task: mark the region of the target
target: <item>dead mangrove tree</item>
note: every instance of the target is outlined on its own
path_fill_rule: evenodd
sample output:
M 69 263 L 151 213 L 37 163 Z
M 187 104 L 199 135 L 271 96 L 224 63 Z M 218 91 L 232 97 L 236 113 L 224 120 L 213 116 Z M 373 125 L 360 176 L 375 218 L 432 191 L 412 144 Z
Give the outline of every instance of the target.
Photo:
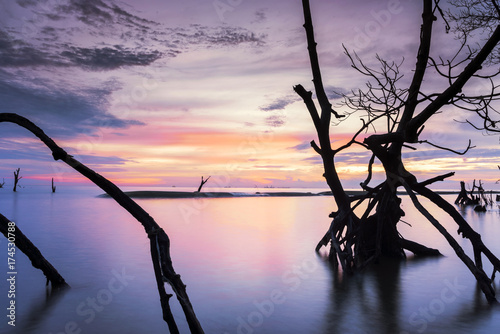
M 398 232 L 398 224 L 404 213 L 397 193 L 398 189 L 406 190 L 415 207 L 439 231 L 477 280 L 479 286 L 489 302 L 496 301 L 492 282 L 495 272 L 500 270 L 500 261 L 483 243 L 479 234 L 473 230 L 452 204 L 430 189 L 429 185 L 453 176 L 452 172 L 421 181 L 405 166 L 404 150 L 417 150 L 420 144 L 462 155 L 473 148 L 470 139 L 465 150 L 459 151 L 438 145 L 424 138 L 426 122 L 438 113 L 451 113 L 454 107 L 468 112 L 475 116 L 463 122 L 483 131 L 498 132 L 494 102 L 500 99 L 499 86 L 494 82 L 499 72 L 489 65 L 498 63 L 498 44 L 500 40 L 500 8 L 497 1 L 451 1 L 451 8 L 442 8 L 440 1 L 422 0 L 421 27 L 414 35 L 419 39 L 415 66 L 409 73 L 410 81 L 402 80 L 402 62 L 385 60 L 378 56 L 379 69 L 370 67 L 354 52 L 343 48 L 354 70 L 369 79 L 365 88 L 342 94 L 344 100 L 334 110 L 326 94 L 320 68 L 309 1 L 303 0 L 304 24 L 315 95 L 300 84 L 293 89 L 304 101 L 317 133 L 318 143 L 313 140 L 310 145 L 321 156 L 326 182 L 331 190 L 337 209 L 330 215 L 333 219 L 327 232 L 317 245 L 316 250 L 329 245 L 329 256 L 332 262 L 347 272 L 361 268 L 383 256 L 405 258 L 405 249 L 419 255 L 438 255 L 438 251 L 405 239 Z M 364 196 L 350 197 L 345 191 L 335 163 L 335 156 L 355 145 L 363 148 L 372 155 L 367 165 L 367 177 L 360 185 L 365 192 Z M 457 38 L 457 53 L 448 58 L 433 57 L 430 52 L 433 39 L 434 23 L 439 19 Z M 471 258 L 454 238 L 421 203 L 416 194 L 428 199 L 451 217 L 458 226 L 458 232 L 472 244 L 473 254 Z M 345 118 L 359 116 L 361 125 L 348 142 L 338 147 L 332 147 L 332 117 L 336 120 L 337 127 L 342 125 Z M 374 163 L 380 164 L 384 171 L 385 181 L 371 186 Z M 437 91 L 425 86 L 431 74 L 445 82 L 445 88 Z M 474 89 L 467 89 L 470 81 L 484 81 L 486 89 L 480 94 Z M 483 256 L 494 267 L 490 278 L 483 270 Z M 479 31 L 486 39 L 477 41 L 479 48 L 468 44 Z M 363 202 L 366 207 L 359 213 L 354 212 Z

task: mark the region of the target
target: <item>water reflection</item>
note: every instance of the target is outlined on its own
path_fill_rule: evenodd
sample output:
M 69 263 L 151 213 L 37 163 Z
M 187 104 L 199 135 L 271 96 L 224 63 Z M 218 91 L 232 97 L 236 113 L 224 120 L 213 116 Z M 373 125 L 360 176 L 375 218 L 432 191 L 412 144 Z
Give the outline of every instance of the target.
M 323 329 L 323 333 L 399 333 L 400 329 L 399 318 L 399 311 L 401 306 L 400 295 L 400 283 L 401 261 L 389 259 L 383 260 L 361 272 L 350 274 L 346 274 L 331 265 L 326 256 L 322 264 L 330 269 L 332 284 L 329 294 L 330 298 L 330 304 L 327 308 Z
M 46 287 L 45 298 L 41 298 L 35 301 L 30 305 L 26 315 L 20 324 L 19 321 L 16 329 L 21 333 L 29 334 L 32 333 L 39 333 L 39 328 L 40 326 L 57 306 L 57 305 L 64 295 L 69 289 L 57 289 L 53 290 L 49 287 Z
M 314 247 L 329 225 L 328 215 L 331 211 L 331 199 L 324 197 L 309 198 L 236 198 L 197 200 L 140 200 L 141 204 L 170 235 L 173 261 L 176 269 L 188 286 L 188 292 L 206 333 L 236 334 L 243 318 L 254 334 L 299 333 L 315 334 L 326 333 L 494 333 L 500 325 L 500 310 L 488 306 L 473 277 L 439 233 L 402 197 L 409 225 L 402 224 L 400 232 L 407 238 L 440 250 L 445 256 L 441 258 L 421 259 L 409 257 L 408 262 L 382 261 L 360 273 L 347 276 L 331 266 L 327 259 L 314 254 Z M 64 187 L 55 193 L 31 194 L 24 189 L 18 195 L 0 191 L 0 212 L 22 224 L 26 233 L 73 287 L 62 299 L 60 295 L 44 297 L 42 274 L 32 275 L 36 270 L 20 255 L 18 264 L 26 270 L 19 276 L 20 296 L 19 324 L 24 327 L 17 333 L 60 333 L 68 321 L 76 321 L 85 333 L 156 333 L 165 332 L 149 254 L 148 240 L 142 227 L 111 199 L 96 198 L 98 191 L 91 194 L 64 193 Z M 89 323 L 75 311 L 78 305 L 108 286 L 113 270 L 121 271 L 123 267 L 134 278 L 126 288 Z M 500 249 L 497 239 L 500 234 L 499 211 L 492 211 L 480 216 L 465 207 L 462 211 L 476 230 L 483 232 L 483 241 L 499 255 Z M 257 306 L 269 300 L 277 290 L 283 292 L 283 302 L 275 303 L 273 312 L 262 312 Z M 462 243 L 466 243 L 456 235 L 457 225 L 438 209 L 433 214 Z M 182 332 L 187 332 L 180 307 L 173 307 Z M 186 220 L 185 208 L 196 208 Z M 262 321 L 256 321 L 256 312 L 261 312 Z

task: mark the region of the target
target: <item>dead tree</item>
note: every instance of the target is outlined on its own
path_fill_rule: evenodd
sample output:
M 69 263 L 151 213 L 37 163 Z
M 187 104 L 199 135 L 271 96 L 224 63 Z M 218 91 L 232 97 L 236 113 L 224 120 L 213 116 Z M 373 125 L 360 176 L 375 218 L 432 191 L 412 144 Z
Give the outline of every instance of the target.
M 479 234 L 475 232 L 455 208 L 438 194 L 427 188 L 431 184 L 451 177 L 455 173 L 448 173 L 420 182 L 405 166 L 402 153 L 404 149 L 416 150 L 419 143 L 462 155 L 473 147 L 470 140 L 465 150 L 457 151 L 422 139 L 426 122 L 438 112 L 450 112 L 445 107 L 451 105 L 471 112 L 483 122 L 482 126 L 469 119 L 464 121 L 479 130 L 498 132 L 493 103 L 500 99 L 499 87 L 492 82 L 498 72 L 487 68 L 488 63 L 493 61 L 500 38 L 500 9 L 496 1 L 482 2 L 463 0 L 455 2 L 456 6 L 465 6 L 470 11 L 447 12 L 440 8 L 439 1 L 423 0 L 420 42 L 416 57 L 416 64 L 410 76 L 411 80 L 406 87 L 402 87 L 402 62 L 388 61 L 376 56 L 381 68 L 374 69 L 366 65 L 358 55 L 343 48 L 353 68 L 368 78 L 367 88 L 343 95 L 342 112 L 333 109 L 324 88 L 317 54 L 309 1 L 303 0 L 304 24 L 315 92 L 320 111 L 316 107 L 312 92 L 299 85 L 293 88 L 303 100 L 309 112 L 318 136 L 319 145 L 313 140 L 310 145 L 322 157 L 325 179 L 332 192 L 337 208 L 333 215 L 333 220 L 327 232 L 316 247 L 317 251 L 330 243 L 330 257 L 336 267 L 340 264 L 343 270 L 350 271 L 363 267 L 382 256 L 405 258 L 404 248 L 418 255 L 436 255 L 439 251 L 402 239 L 396 227 L 403 214 L 396 191 L 403 186 L 415 206 L 446 239 L 457 255 L 471 271 L 489 302 L 496 301 L 492 281 L 495 273 L 500 270 L 500 261 L 483 243 Z M 335 155 L 355 145 L 361 146 L 372 154 L 367 166 L 368 174 L 360 186 L 367 192 L 360 198 L 350 198 L 345 192 L 335 165 Z M 444 60 L 437 62 L 430 54 L 434 23 L 439 18 L 435 15 L 440 15 L 449 30 L 451 21 L 455 24 L 453 30 L 460 38 L 457 54 L 448 61 Z M 469 257 L 455 239 L 421 204 L 415 193 L 427 198 L 448 214 L 459 225 L 458 232 L 472 243 L 474 261 Z M 350 141 L 340 147 L 332 148 L 330 131 L 332 114 L 340 125 L 345 116 L 360 115 L 361 125 Z M 429 67 L 433 68 L 439 77 L 444 78 L 447 86 L 444 90 L 431 93 L 424 90 L 424 78 Z M 469 93 L 466 84 L 471 80 L 486 80 L 491 88 L 482 95 Z M 484 32 L 488 37 L 477 50 L 467 45 L 468 37 L 478 30 Z M 385 172 L 385 182 L 371 187 L 373 165 L 377 162 L 381 164 Z M 494 269 L 490 279 L 483 270 L 482 255 L 491 263 Z M 367 200 L 366 209 L 359 215 L 355 214 L 354 209 Z M 361 140 L 357 138 L 363 133 L 367 135 Z
M 469 197 L 465 188 L 465 183 L 464 181 L 460 181 L 461 190 L 454 203 L 456 204 L 465 205 L 469 205 L 473 203 L 473 198 Z
M 165 232 L 146 211 L 128 196 L 121 191 L 116 185 L 75 159 L 59 146 L 36 125 L 24 117 L 11 113 L 0 113 L 0 122 L 9 122 L 14 123 L 28 130 L 41 140 L 51 151 L 54 160 L 61 160 L 97 185 L 103 190 L 142 224 L 149 239 L 153 266 L 163 314 L 163 318 L 167 323 L 171 333 L 179 333 L 179 331 L 169 305 L 169 299 L 173 296 L 166 293 L 164 282 L 167 282 L 172 288 L 175 293 L 185 315 L 187 322 L 192 333 L 204 333 L 204 332 L 198 320 L 186 291 L 186 286 L 181 279 L 180 275 L 176 273 L 173 267 L 170 252 L 170 240 L 168 236 Z
M 51 184 L 52 193 L 55 193 L 56 189 L 56 186 L 54 184 L 54 180 L 52 177 Z
M 17 168 L 14 172 L 14 182 L 13 191 L 16 192 L 17 190 L 17 186 L 20 179 L 22 179 L 22 175 L 21 177 L 19 176 L 20 170 L 20 168 Z
M 11 239 L 15 244 L 16 248 L 23 252 L 30 260 L 34 268 L 40 269 L 43 272 L 47 279 L 46 286 L 50 282 L 53 289 L 57 289 L 69 287 L 65 280 L 53 266 L 50 262 L 45 259 L 39 250 L 24 234 L 17 225 L 11 227 L 11 221 L 1 214 L 0 215 L 0 230 L 5 237 L 10 241 Z M 12 232 L 8 230 L 11 228 Z
M 211 176 L 210 176 L 205 180 L 203 179 L 203 175 L 201 178 L 201 182 L 196 192 L 198 193 L 202 191 L 201 190 L 205 183 L 209 180 Z

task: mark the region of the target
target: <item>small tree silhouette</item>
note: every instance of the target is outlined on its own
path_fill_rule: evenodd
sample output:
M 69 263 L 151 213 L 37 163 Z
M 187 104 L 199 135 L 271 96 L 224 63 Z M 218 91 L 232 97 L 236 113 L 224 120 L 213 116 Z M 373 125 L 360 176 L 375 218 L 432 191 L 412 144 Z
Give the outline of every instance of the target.
M 197 191 L 196 191 L 197 193 L 201 192 L 201 190 L 205 183 L 209 180 L 211 176 L 210 176 L 205 180 L 203 179 L 203 175 L 201 178 L 201 182 L 199 186 Z
M 16 192 L 17 190 L 17 186 L 20 179 L 22 179 L 22 175 L 21 178 L 19 175 L 20 171 L 20 167 L 19 169 L 18 167 L 16 171 L 14 171 L 14 184 L 13 191 Z

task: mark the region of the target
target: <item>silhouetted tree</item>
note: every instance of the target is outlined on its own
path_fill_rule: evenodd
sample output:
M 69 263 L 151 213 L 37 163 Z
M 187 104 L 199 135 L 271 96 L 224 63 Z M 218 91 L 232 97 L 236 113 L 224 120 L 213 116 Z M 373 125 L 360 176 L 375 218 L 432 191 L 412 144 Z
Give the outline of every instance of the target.
M 201 182 L 196 192 L 198 192 L 199 193 L 204 185 L 210 178 L 212 176 L 210 176 L 205 180 L 203 179 L 203 175 L 201 178 Z
M 440 1 L 423 0 L 422 21 L 419 46 L 416 57 L 417 61 L 408 86 L 403 87 L 401 62 L 389 62 L 377 56 L 381 68 L 374 69 L 366 65 L 358 55 L 343 48 L 353 68 L 370 79 L 365 90 L 360 89 L 349 94 L 343 94 L 342 106 L 348 110 L 344 113 L 333 110 L 324 88 L 315 43 L 309 0 L 303 0 L 306 36 L 315 92 L 320 111 L 316 107 L 312 92 L 299 85 L 293 88 L 307 106 L 318 136 L 319 146 L 315 141 L 311 142 L 312 148 L 322 157 L 325 179 L 331 190 L 337 206 L 337 211 L 332 213 L 333 220 L 327 232 L 316 247 L 317 251 L 330 243 L 330 257 L 336 266 L 340 265 L 344 271 L 351 271 L 365 266 L 382 256 L 405 258 L 404 248 L 418 255 L 437 255 L 438 251 L 404 239 L 397 230 L 397 225 L 404 213 L 400 205 L 401 201 L 396 194 L 399 187 L 405 189 L 416 208 L 427 218 L 446 239 L 457 255 L 472 272 L 488 301 L 496 301 L 492 282 L 495 272 L 500 270 L 500 261 L 483 243 L 479 234 L 475 232 L 455 208 L 427 186 L 455 174 L 451 173 L 420 181 L 406 168 L 402 154 L 404 148 L 414 150 L 416 144 L 424 144 L 458 154 L 465 154 L 472 147 L 470 139 L 465 151 L 461 152 L 420 139 L 427 121 L 438 112 L 450 112 L 449 105 L 471 112 L 482 121 L 482 126 L 467 118 L 464 122 L 484 131 L 499 132 L 493 102 L 500 99 L 499 87 L 493 81 L 499 72 L 487 66 L 496 62 L 498 54 L 497 44 L 500 40 L 500 11 L 497 1 L 451 1 L 459 9 L 451 8 L 447 11 L 440 8 Z M 366 192 L 364 196 L 350 197 L 345 191 L 335 165 L 335 156 L 354 145 L 362 146 L 372 154 L 367 166 L 368 174 L 361 186 Z M 451 29 L 458 37 L 458 52 L 448 60 L 435 60 L 430 54 L 434 21 L 438 20 L 437 14 L 444 20 L 447 31 Z M 474 261 L 469 257 L 460 245 L 420 202 L 415 193 L 427 198 L 448 214 L 459 226 L 458 233 L 472 242 Z M 332 114 L 340 125 L 345 117 L 353 114 L 360 115 L 362 125 L 349 142 L 337 148 L 332 148 L 330 134 Z M 442 91 L 428 92 L 432 87 L 424 87 L 424 75 L 429 75 L 429 67 L 438 76 L 444 78 L 447 85 Z M 385 181 L 371 187 L 373 165 L 376 161 L 380 162 L 385 172 Z M 482 95 L 467 89 L 466 83 L 473 80 L 485 80 L 489 87 Z M 478 49 L 467 44 L 475 33 L 487 37 Z M 483 270 L 482 254 L 494 267 L 491 280 Z M 368 202 L 361 214 L 355 214 L 354 210 L 366 201 Z M 362 133 L 368 133 L 362 141 L 357 139 Z M 367 132 L 371 129 L 376 129 L 374 133 Z
M 14 182 L 13 191 L 16 192 L 17 190 L 17 186 L 20 179 L 22 179 L 22 175 L 21 177 L 19 176 L 20 170 L 20 168 L 17 168 L 14 172 Z
M 460 182 L 461 188 L 460 192 L 455 201 L 455 204 L 468 205 L 473 204 L 473 197 L 469 197 L 465 188 L 465 182 L 463 181 Z

